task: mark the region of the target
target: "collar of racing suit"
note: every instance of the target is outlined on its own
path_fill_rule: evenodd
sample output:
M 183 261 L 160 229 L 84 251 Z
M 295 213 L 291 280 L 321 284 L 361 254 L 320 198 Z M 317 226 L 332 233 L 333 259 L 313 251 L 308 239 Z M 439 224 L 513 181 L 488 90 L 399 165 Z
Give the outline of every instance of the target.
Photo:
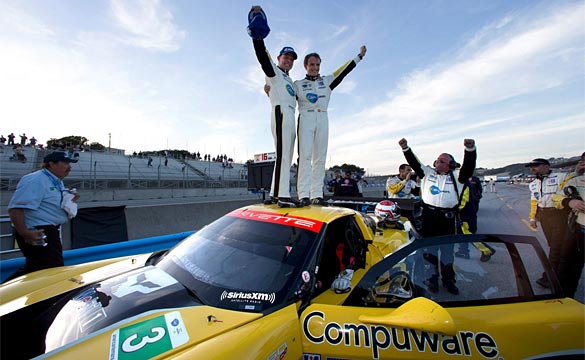
M 312 81 L 314 81 L 320 79 L 320 75 L 312 76 L 307 74 L 305 78 L 306 79 Z
M 279 66 L 277 65 L 278 68 L 282 71 L 288 75 L 289 73 L 289 72 L 283 69 Z
M 549 172 L 547 174 L 541 175 L 540 174 L 536 175 L 536 178 L 540 180 L 541 180 L 546 177 L 550 175 L 552 172 L 552 170 L 549 170 Z

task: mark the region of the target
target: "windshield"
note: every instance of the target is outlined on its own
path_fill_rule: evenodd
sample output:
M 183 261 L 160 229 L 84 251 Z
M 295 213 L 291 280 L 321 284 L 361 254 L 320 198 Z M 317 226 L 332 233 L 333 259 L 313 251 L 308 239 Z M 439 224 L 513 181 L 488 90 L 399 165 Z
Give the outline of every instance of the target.
M 186 239 L 166 255 L 157 266 L 169 273 L 197 295 L 205 304 L 224 308 L 253 311 L 261 311 L 286 301 L 297 286 L 304 265 L 322 225 L 312 220 L 256 211 L 236 210 L 209 225 Z

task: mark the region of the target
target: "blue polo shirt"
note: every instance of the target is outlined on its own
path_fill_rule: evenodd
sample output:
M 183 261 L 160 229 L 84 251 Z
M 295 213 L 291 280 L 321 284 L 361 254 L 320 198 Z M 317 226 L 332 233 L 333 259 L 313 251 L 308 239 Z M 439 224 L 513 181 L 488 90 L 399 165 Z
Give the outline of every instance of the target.
M 18 184 L 15 192 L 8 206 L 8 209 L 16 208 L 20 208 L 24 209 L 26 227 L 30 228 L 41 225 L 62 225 L 68 221 L 67 213 L 61 208 L 62 194 L 64 187 L 63 182 L 49 171 L 44 169 L 23 176 Z

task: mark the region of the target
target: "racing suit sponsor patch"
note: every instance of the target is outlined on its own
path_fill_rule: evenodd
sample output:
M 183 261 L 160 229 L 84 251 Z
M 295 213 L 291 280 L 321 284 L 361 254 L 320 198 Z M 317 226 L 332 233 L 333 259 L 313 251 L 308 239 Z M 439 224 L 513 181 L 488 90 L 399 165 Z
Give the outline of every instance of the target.
M 311 103 L 316 103 L 319 97 L 317 94 L 311 93 L 307 93 L 306 96 L 307 100 Z
M 287 83 L 286 85 L 286 89 L 290 95 L 294 97 L 295 96 L 295 92 L 293 88 L 290 84 Z

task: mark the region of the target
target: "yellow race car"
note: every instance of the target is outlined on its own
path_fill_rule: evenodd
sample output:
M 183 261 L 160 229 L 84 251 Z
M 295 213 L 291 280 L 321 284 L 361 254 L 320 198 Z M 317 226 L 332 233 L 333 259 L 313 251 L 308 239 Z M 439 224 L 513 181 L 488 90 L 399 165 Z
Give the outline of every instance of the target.
M 57 359 L 137 359 L 155 358 L 192 359 L 535 359 L 582 359 L 584 355 L 584 305 L 564 296 L 536 239 L 530 237 L 486 235 L 464 235 L 419 239 L 410 221 L 367 214 L 370 209 L 366 203 L 348 206 L 312 206 L 292 209 L 266 205 L 247 206 L 231 212 L 190 236 L 168 251 L 45 270 L 23 276 L 0 286 L 1 359 L 38 358 Z M 454 258 L 459 294 L 455 295 L 442 289 L 429 289 L 424 283 L 433 267 L 440 266 L 432 255 L 481 241 L 496 250 L 489 261 L 480 261 L 480 254 L 472 252 L 468 259 Z M 552 285 L 550 289 L 538 288 L 534 282 L 545 272 Z

